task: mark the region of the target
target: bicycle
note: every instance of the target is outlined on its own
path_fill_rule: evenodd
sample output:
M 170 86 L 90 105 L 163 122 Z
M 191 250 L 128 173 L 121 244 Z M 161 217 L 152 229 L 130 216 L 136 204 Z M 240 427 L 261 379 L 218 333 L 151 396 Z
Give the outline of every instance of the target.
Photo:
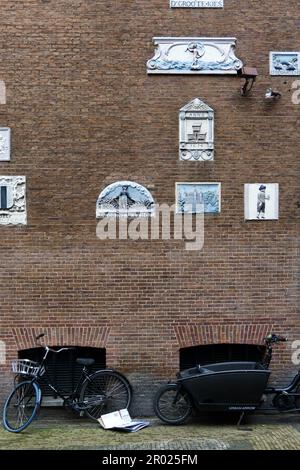
M 182 371 L 177 374 L 177 379 L 159 388 L 154 399 L 154 410 L 157 417 L 167 424 L 183 424 L 194 410 L 205 412 L 240 412 L 239 426 L 246 413 L 258 411 L 269 413 L 278 412 L 283 413 L 300 412 L 300 369 L 296 374 L 288 386 L 280 387 L 269 387 L 268 383 L 271 372 L 269 368 L 272 358 L 273 345 L 288 341 L 285 337 L 270 333 L 265 339 L 266 351 L 263 359 L 259 362 L 241 361 L 199 365 Z M 267 396 L 272 397 L 272 402 L 268 405 Z
M 102 369 L 90 374 L 88 368 L 93 365 L 95 359 L 79 358 L 75 361 L 83 367 L 81 375 L 72 393 L 66 396 L 63 391 L 57 389 L 51 382 L 47 374 L 47 358 L 50 353 L 58 354 L 63 351 L 71 350 L 75 348 L 63 348 L 55 350 L 43 345 L 45 352 L 40 363 L 25 359 L 16 360 L 12 362 L 12 370 L 16 375 L 14 388 L 5 402 L 3 413 L 3 425 L 8 432 L 19 433 L 29 426 L 37 415 L 41 405 L 42 397 L 41 381 L 50 387 L 53 392 L 64 401 L 64 404 L 80 414 L 85 413 L 90 419 L 97 420 L 103 414 L 130 407 L 132 396 L 131 385 L 125 376 L 113 369 Z M 36 341 L 45 336 L 44 332 L 36 337 Z

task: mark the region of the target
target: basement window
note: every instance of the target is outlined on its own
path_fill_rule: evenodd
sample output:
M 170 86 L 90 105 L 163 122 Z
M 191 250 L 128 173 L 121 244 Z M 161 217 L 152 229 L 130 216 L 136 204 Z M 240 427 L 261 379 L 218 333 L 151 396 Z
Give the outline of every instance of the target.
M 245 361 L 254 362 L 260 362 L 263 358 L 266 350 L 265 346 L 249 344 L 210 344 L 208 345 L 204 345 L 180 349 L 180 370 L 191 368 L 199 364 L 202 365 L 223 362 Z
M 60 391 L 67 395 L 71 394 L 79 380 L 83 366 L 76 363 L 76 358 L 93 358 L 96 362 L 89 368 L 89 372 L 93 372 L 106 367 L 106 352 L 105 348 L 77 347 L 69 346 L 73 348 L 73 349 L 56 354 L 50 352 L 47 358 L 46 366 L 49 379 L 52 384 Z M 45 352 L 44 348 L 31 348 L 33 349 L 21 350 L 18 355 L 20 359 L 29 359 L 35 361 L 40 362 Z M 45 377 L 43 377 L 41 381 L 41 385 L 43 397 L 48 397 L 48 400 L 43 398 L 42 405 L 61 404 L 61 399 L 59 399 L 57 403 L 51 402 L 50 398 L 55 400 L 59 397 L 45 384 Z M 60 349 L 60 347 L 53 347 L 53 349 Z

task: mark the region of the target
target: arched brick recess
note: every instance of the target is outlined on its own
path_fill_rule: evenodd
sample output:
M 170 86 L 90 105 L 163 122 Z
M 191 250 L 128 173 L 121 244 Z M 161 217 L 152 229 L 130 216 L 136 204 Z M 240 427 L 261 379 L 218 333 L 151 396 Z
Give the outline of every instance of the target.
M 220 324 L 214 325 L 205 325 L 189 324 L 187 325 L 174 325 L 174 329 L 178 344 L 180 348 L 195 346 L 203 344 L 235 343 L 244 344 L 262 344 L 265 336 L 273 330 L 273 324 L 232 324 L 224 325 Z
M 42 330 L 45 334 L 45 338 L 41 340 L 41 344 L 46 344 L 50 346 L 87 346 L 92 347 L 105 348 L 107 344 L 110 331 L 110 327 L 61 327 L 33 328 L 13 328 L 12 330 L 16 345 L 17 345 L 17 350 L 21 350 L 36 347 L 36 342 L 35 338 Z

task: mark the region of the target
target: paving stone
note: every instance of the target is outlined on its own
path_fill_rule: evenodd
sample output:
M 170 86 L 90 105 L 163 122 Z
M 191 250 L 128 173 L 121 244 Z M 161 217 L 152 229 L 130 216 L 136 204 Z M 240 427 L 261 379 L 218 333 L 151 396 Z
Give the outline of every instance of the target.
M 64 410 L 43 410 L 38 418 L 23 432 L 17 435 L 6 432 L 4 429 L 0 429 L 0 449 L 58 449 L 133 450 L 252 450 L 300 450 L 300 415 L 252 415 L 246 422 L 242 431 L 237 429 L 235 417 L 228 415 L 224 417 L 215 415 L 201 419 L 191 419 L 188 424 L 181 426 L 169 426 L 162 424 L 157 418 L 150 418 L 150 426 L 136 433 L 122 433 L 114 431 L 105 431 L 95 422 L 77 416 Z M 251 431 L 244 430 L 251 427 Z

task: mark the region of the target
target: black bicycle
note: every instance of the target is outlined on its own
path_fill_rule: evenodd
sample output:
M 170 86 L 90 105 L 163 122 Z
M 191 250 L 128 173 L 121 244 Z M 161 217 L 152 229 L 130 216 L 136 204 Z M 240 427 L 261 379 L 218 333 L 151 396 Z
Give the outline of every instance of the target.
M 112 369 L 102 369 L 90 374 L 88 368 L 94 364 L 94 359 L 84 358 L 79 358 L 75 361 L 83 367 L 81 376 L 73 392 L 67 396 L 53 385 L 47 374 L 47 358 L 49 353 L 57 354 L 63 351 L 70 350 L 74 348 L 62 348 L 57 351 L 44 345 L 45 353 L 40 363 L 25 359 L 13 361 L 11 370 L 16 374 L 15 381 L 15 387 L 7 399 L 3 411 L 3 425 L 7 431 L 17 433 L 22 431 L 31 424 L 40 409 L 42 398 L 41 382 L 49 386 L 57 396 L 64 400 L 64 404 L 80 414 L 84 412 L 90 419 L 97 420 L 103 414 L 130 407 L 132 396 L 132 392 L 130 384 L 126 377 Z M 36 337 L 37 341 L 45 335 L 41 334 Z

